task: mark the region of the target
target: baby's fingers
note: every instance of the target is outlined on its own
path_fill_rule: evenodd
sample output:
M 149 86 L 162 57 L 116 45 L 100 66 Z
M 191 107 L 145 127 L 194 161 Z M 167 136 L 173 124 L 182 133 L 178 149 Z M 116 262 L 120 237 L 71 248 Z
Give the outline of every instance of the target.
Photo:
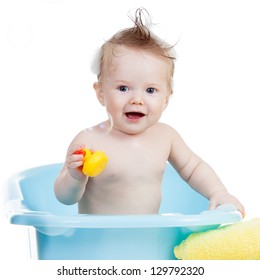
M 75 169 L 83 165 L 83 162 L 84 156 L 80 154 L 74 154 L 72 155 L 67 157 L 66 163 L 67 167 L 68 168 Z
M 69 173 L 74 179 L 79 180 L 85 180 L 86 176 L 82 173 L 83 159 L 84 158 L 83 155 L 73 155 L 68 157 L 67 156 L 66 165 L 67 169 Z
M 212 210 L 213 210 L 218 206 L 216 202 L 214 201 L 210 201 L 209 208 L 207 209 Z
M 230 201 L 226 200 L 228 201 L 223 201 L 222 203 L 218 203 L 215 201 L 210 201 L 210 204 L 208 209 L 211 210 L 212 210 L 216 209 L 219 205 L 226 204 L 230 204 L 234 205 L 241 214 L 244 219 L 245 215 L 245 210 L 242 204 L 237 200 L 231 199 Z
M 76 154 L 82 154 L 82 152 L 85 147 L 86 146 L 82 144 L 80 145 L 74 145 L 70 147 L 67 153 L 68 157 L 69 156 Z
M 237 208 L 240 212 L 242 216 L 243 219 L 245 216 L 245 207 L 244 209 L 243 205 L 239 204 L 237 207 Z

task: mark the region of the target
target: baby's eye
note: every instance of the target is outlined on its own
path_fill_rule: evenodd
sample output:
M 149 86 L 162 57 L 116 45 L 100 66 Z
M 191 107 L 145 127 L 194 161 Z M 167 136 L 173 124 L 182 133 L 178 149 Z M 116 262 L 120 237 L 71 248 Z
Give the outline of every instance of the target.
M 118 87 L 119 91 L 123 92 L 127 92 L 128 91 L 128 87 L 126 86 L 120 86 Z
M 146 91 L 147 93 L 152 94 L 156 92 L 156 89 L 154 88 L 147 88 Z

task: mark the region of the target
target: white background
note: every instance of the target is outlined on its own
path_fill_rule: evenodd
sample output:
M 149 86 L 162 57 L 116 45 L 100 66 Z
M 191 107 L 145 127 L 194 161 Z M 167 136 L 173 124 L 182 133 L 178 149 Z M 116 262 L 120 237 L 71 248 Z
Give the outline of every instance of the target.
M 260 22 L 258 1 L 213 1 L 199 0 L 195 1 L 171 0 L 160 1 L 130 0 L 125 1 L 107 0 L 86 1 L 82 0 L 0 0 L 0 79 L 1 163 L 0 180 L 2 185 L 8 176 L 21 170 L 39 165 L 63 161 L 67 147 L 74 136 L 81 130 L 104 120 L 106 116 L 104 108 L 97 102 L 92 86 L 96 78 L 89 68 L 94 54 L 102 43 L 120 29 L 131 26 L 132 22 L 127 16 L 129 10 L 142 6 L 148 10 L 156 27 L 156 33 L 174 45 L 178 41 L 176 50 L 178 55 L 174 82 L 175 86 L 173 97 L 161 120 L 177 129 L 190 147 L 213 167 L 231 192 L 242 200 L 245 206 L 248 220 L 260 216 L 259 189 L 259 174 L 260 142 L 259 123 L 260 115 L 259 104 L 260 84 L 259 80 L 260 50 L 259 30 Z M 3 200 L 1 203 L 0 260 L 8 264 L 28 259 L 27 241 L 27 229 L 9 224 L 4 215 Z

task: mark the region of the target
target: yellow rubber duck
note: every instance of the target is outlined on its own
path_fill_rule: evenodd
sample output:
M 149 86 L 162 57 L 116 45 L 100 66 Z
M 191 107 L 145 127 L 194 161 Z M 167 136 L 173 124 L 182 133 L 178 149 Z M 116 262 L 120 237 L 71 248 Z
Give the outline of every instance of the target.
M 108 158 L 105 153 L 101 151 L 97 151 L 93 152 L 90 150 L 85 148 L 81 151 L 83 151 L 83 155 L 85 153 L 83 161 L 84 161 L 84 163 L 82 169 L 83 174 L 90 177 L 94 177 L 98 175 L 103 171 L 106 166 L 108 162 Z

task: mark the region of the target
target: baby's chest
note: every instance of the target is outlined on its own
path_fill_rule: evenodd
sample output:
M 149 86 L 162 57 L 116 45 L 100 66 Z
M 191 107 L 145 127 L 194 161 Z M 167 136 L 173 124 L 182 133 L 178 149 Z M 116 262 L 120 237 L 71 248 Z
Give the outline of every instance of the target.
M 106 168 L 104 174 L 105 175 L 111 178 L 114 177 L 131 178 L 135 180 L 142 178 L 147 175 L 150 177 L 161 175 L 164 170 L 167 159 L 166 153 L 159 153 L 155 150 L 147 148 L 139 149 L 130 149 L 126 147 L 120 151 L 119 149 L 117 153 L 108 153 L 108 163 Z
M 166 139 L 159 134 L 155 138 L 153 134 L 148 137 L 134 137 L 126 139 L 119 139 L 109 138 L 104 141 L 96 143 L 94 149 L 99 149 L 105 152 L 108 157 L 108 163 L 105 169 L 102 173 L 102 175 L 99 179 L 109 179 L 131 178 L 136 179 L 146 177 L 151 174 L 156 177 L 160 176 L 164 170 L 166 162 L 169 156 L 169 147 L 167 139 Z

